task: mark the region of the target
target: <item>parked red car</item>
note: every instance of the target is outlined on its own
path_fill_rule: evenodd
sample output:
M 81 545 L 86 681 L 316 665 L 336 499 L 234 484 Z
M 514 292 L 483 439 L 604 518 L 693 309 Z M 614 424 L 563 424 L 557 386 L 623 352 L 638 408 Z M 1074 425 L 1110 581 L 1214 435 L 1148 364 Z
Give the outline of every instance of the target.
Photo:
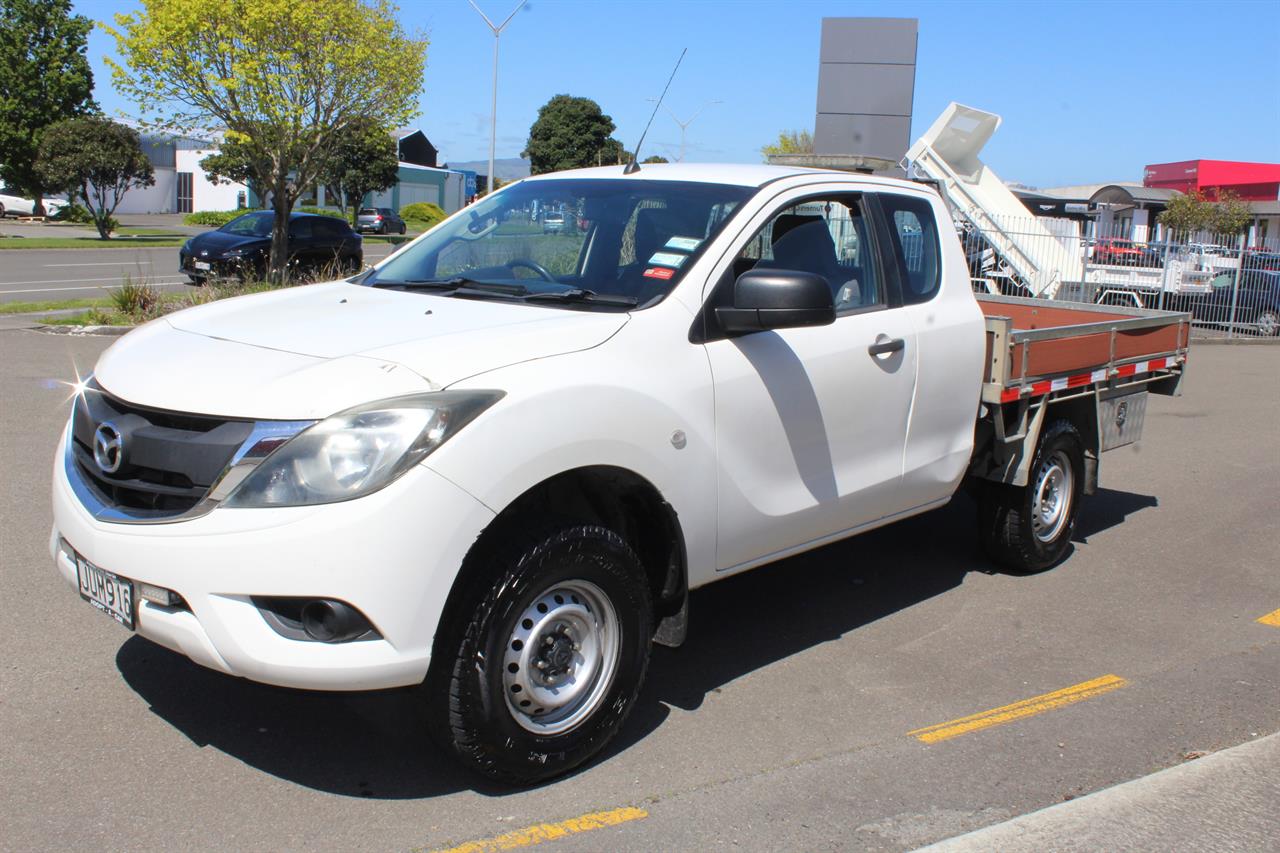
M 1093 263 L 1100 264 L 1125 265 L 1136 266 L 1141 265 L 1144 257 L 1144 251 L 1131 241 L 1113 238 L 1101 238 L 1095 242 L 1092 259 Z

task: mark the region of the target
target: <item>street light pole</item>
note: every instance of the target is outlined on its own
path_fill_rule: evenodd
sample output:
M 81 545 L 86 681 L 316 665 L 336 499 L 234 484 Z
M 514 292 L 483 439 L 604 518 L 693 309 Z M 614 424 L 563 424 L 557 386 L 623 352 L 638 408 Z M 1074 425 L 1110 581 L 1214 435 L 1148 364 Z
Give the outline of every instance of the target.
M 474 0 L 467 0 L 470 4 L 484 20 L 491 30 L 495 39 L 493 57 L 493 81 L 491 119 L 491 135 L 489 153 L 486 194 L 493 192 L 495 188 L 494 165 L 496 141 L 496 120 L 499 44 L 499 40 L 501 33 L 520 9 L 524 7 L 527 0 L 521 0 L 515 8 L 501 24 L 496 26 L 479 7 Z

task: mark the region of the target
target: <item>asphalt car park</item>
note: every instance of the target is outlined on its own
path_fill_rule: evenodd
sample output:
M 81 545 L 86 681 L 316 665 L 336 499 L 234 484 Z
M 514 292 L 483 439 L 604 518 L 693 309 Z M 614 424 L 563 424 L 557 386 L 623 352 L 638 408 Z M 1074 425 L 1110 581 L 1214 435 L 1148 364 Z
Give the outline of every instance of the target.
M 49 476 L 57 434 L 67 415 L 68 380 L 88 369 L 111 340 L 0 329 L 0 451 L 9 462 L 0 482 L 0 567 L 8 599 L 0 614 L 0 720 L 4 807 L 0 812 L 0 847 L 17 850 L 58 848 L 408 850 L 516 847 L 546 840 L 545 849 L 908 849 L 1006 819 L 1280 730 L 1280 588 L 1274 545 L 1280 530 L 1279 346 L 1193 346 L 1183 397 L 1150 399 L 1143 443 L 1105 455 L 1100 493 L 1085 503 L 1073 552 L 1062 566 L 1030 577 L 1002 574 L 980 556 L 968 501 L 725 581 L 692 594 L 690 636 L 682 649 L 656 649 L 646 689 L 618 741 L 601 760 L 563 780 L 524 792 L 479 785 L 435 750 L 422 730 L 413 689 L 367 694 L 308 693 L 261 686 L 208 671 L 129 633 L 82 601 L 57 575 L 48 556 Z

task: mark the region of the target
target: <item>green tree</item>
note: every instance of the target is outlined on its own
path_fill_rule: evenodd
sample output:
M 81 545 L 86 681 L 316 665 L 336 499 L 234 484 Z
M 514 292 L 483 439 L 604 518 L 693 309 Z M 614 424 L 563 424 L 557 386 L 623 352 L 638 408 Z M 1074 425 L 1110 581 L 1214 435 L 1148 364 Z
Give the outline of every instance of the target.
M 651 155 L 642 161 L 642 164 L 662 164 L 671 162 L 666 158 L 659 155 Z
M 1235 237 L 1241 234 L 1254 218 L 1253 213 L 1248 203 L 1243 201 L 1231 190 L 1223 190 L 1219 192 L 1217 201 L 1213 204 L 1209 228 L 1216 234 L 1223 237 Z
M 36 169 L 44 186 L 80 195 L 85 202 L 101 237 L 109 240 L 113 224 L 112 215 L 130 189 L 154 185 L 153 167 L 142 150 L 138 133 L 133 129 L 99 116 L 86 116 L 63 120 L 46 128 L 42 135 Z
M 385 190 L 394 186 L 398 178 L 398 152 L 396 140 L 392 138 L 389 128 L 364 118 L 351 124 L 340 134 L 336 143 L 330 148 L 329 155 L 319 177 L 324 184 L 337 190 L 341 198 L 344 214 L 348 201 L 352 206 L 352 225 L 366 194 Z
M 1208 229 L 1211 225 L 1214 213 L 1212 206 L 1197 192 L 1188 194 L 1176 193 L 1169 199 L 1166 209 L 1158 215 L 1157 221 L 1172 233 L 1175 238 L 1188 239 L 1197 232 Z
M 286 272 L 288 219 L 296 200 L 315 182 L 344 131 L 362 119 L 387 127 L 407 124 L 416 113 L 427 46 L 425 37 L 407 34 L 397 22 L 397 8 L 386 0 L 330 0 L 298 3 L 294 0 L 143 0 L 140 12 L 115 15 L 115 27 L 108 27 L 123 63 L 109 60 L 116 88 L 136 102 L 150 121 L 194 135 L 222 129 L 227 143 L 236 146 L 236 163 L 224 162 L 224 176 L 238 169 L 271 196 L 274 213 L 270 273 L 273 280 L 282 280 Z
M 200 165 L 212 182 L 219 183 L 245 184 L 259 200 L 266 199 L 267 191 L 262 182 L 263 178 L 271 174 L 271 161 L 259 154 L 253 145 L 232 138 L 223 140 L 217 152 L 202 159 Z M 254 162 L 255 155 L 259 157 L 258 162 Z
M 520 154 L 531 161 L 531 174 L 541 174 L 569 169 L 589 167 L 613 161 L 623 149 L 623 145 L 610 137 L 616 126 L 611 117 L 603 113 L 599 105 L 592 99 L 561 94 L 553 97 L 539 109 L 538 117 L 531 127 L 525 150 Z
M 625 165 L 630 162 L 632 156 L 631 152 L 627 151 L 623 143 L 615 138 L 609 136 L 598 153 L 596 162 L 592 164 L 600 166 L 611 165 Z
M 763 146 L 760 150 L 767 160 L 771 155 L 802 154 L 813 154 L 813 140 L 811 132 L 804 130 L 791 130 L 779 132 L 777 143 Z
M 93 87 L 92 72 L 86 55 L 87 37 L 94 24 L 88 17 L 70 14 L 71 0 L 0 0 L 0 109 L 0 178 L 6 185 L 33 196 L 36 214 L 43 214 L 43 196 L 52 188 L 43 184 L 36 167 L 41 132 L 51 124 L 70 117 L 97 112 L 97 106 L 91 97 Z

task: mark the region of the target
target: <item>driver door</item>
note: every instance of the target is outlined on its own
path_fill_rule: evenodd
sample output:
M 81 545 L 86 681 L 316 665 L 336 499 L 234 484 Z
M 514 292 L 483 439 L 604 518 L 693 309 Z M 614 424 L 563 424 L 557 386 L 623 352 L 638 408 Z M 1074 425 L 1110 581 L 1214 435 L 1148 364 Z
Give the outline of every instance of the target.
M 712 300 L 722 299 L 738 274 L 754 267 L 797 269 L 825 276 L 831 286 L 838 314 L 832 325 L 769 331 L 708 340 L 705 345 L 713 376 L 718 463 L 718 570 L 742 570 L 904 510 L 899 489 L 917 366 L 915 331 L 880 260 L 878 240 L 867 202 L 857 193 L 817 194 L 799 189 L 784 195 L 753 223 L 752 237 L 739 246 L 721 271 Z

